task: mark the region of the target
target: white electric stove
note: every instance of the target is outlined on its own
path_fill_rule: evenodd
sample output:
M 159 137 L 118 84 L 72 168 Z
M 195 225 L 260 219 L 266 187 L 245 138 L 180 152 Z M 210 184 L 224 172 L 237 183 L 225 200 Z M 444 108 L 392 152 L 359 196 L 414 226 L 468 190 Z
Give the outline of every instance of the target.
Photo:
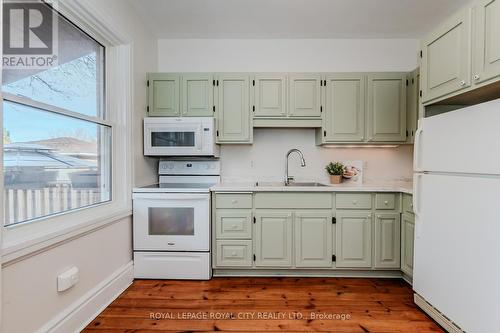
M 210 251 L 210 187 L 220 182 L 220 164 L 218 160 L 172 160 L 159 162 L 159 184 L 136 188 L 133 192 L 133 208 L 134 220 L 133 224 L 134 246 L 134 274 L 136 278 L 169 279 L 193 279 L 206 280 L 211 278 Z

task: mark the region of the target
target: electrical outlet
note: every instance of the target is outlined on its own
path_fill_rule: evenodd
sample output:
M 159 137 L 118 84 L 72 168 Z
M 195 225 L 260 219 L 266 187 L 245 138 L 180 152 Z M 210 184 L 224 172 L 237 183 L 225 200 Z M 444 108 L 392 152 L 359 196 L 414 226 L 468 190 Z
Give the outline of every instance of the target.
M 74 266 L 57 276 L 57 288 L 58 292 L 61 292 L 69 289 L 75 285 L 79 280 L 79 269 Z

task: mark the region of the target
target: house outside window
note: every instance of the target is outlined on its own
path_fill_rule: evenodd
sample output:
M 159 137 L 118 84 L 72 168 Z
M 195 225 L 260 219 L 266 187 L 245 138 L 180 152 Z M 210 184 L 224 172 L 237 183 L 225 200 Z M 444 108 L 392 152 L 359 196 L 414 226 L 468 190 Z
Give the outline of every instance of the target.
M 105 97 L 105 47 L 57 12 L 56 8 L 41 2 L 14 2 L 4 1 L 3 8 L 4 51 L 2 72 L 3 124 L 4 226 L 11 226 L 70 211 L 94 206 L 111 200 L 111 169 L 112 125 L 106 118 Z M 41 23 L 38 30 L 23 29 L 23 24 L 32 24 L 29 20 L 40 20 L 49 24 Z M 30 38 L 22 38 L 25 31 L 30 31 Z M 46 46 L 50 44 L 50 50 L 43 50 Z

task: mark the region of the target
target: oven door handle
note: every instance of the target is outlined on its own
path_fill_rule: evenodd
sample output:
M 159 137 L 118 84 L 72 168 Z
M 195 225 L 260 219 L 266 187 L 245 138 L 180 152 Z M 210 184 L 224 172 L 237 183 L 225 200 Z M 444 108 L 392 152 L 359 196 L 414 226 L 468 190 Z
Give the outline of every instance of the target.
M 133 200 L 174 200 L 178 201 L 199 200 L 209 200 L 210 197 L 210 193 L 202 193 L 198 194 L 188 193 L 133 193 Z

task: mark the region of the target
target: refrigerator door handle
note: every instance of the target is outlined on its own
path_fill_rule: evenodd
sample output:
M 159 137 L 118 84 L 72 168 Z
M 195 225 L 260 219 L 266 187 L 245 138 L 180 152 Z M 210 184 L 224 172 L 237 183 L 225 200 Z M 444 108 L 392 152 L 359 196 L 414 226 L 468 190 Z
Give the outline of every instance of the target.
M 415 174 L 415 178 L 413 184 L 413 194 L 412 198 L 413 202 L 413 211 L 416 218 L 416 227 L 415 225 L 416 233 L 416 238 L 420 238 L 422 231 L 422 221 L 420 213 L 420 183 L 423 175 L 421 174 Z
M 423 132 L 423 128 L 419 127 L 416 132 L 415 134 L 414 147 L 414 171 L 418 172 L 422 171 L 420 167 L 420 159 L 421 141 L 421 137 Z

